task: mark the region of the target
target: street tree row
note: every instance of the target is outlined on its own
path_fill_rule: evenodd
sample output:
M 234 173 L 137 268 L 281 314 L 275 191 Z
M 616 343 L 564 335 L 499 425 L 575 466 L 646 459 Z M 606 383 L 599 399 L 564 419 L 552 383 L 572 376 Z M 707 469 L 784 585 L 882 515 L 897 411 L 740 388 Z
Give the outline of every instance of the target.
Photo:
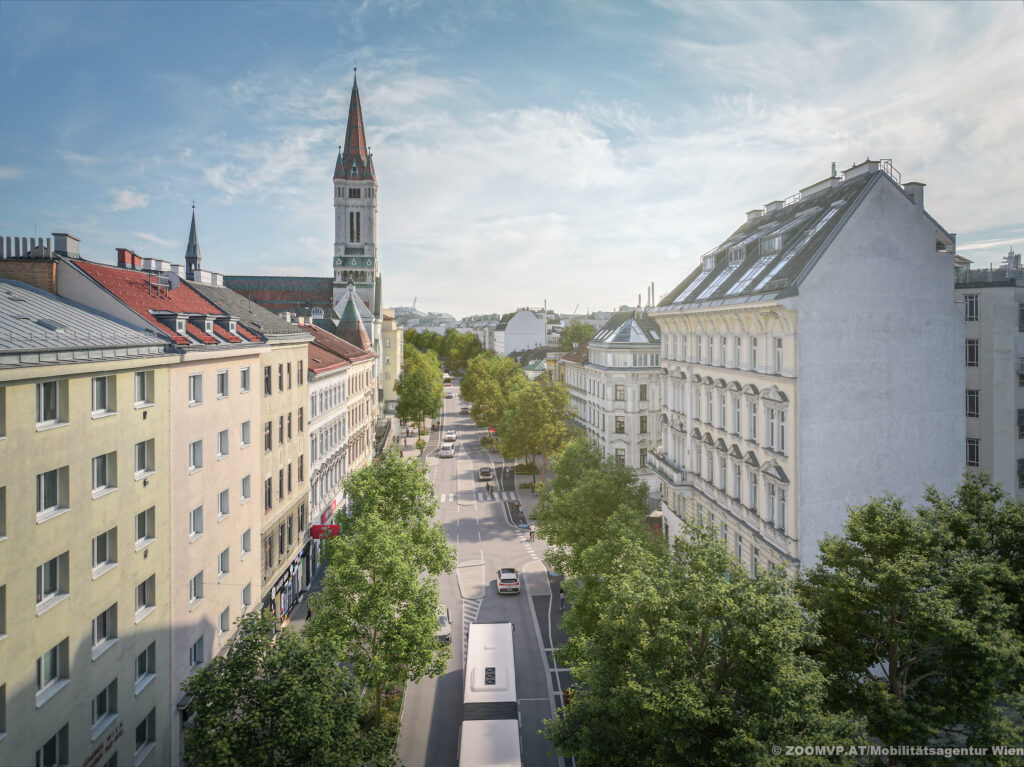
M 443 336 L 431 331 L 418 332 L 413 327 L 404 331 L 405 349 L 414 348 L 421 352 L 433 351 L 445 365 L 448 371 L 454 375 L 461 374 L 469 360 L 484 350 L 478 337 L 473 333 L 461 333 L 450 327 Z

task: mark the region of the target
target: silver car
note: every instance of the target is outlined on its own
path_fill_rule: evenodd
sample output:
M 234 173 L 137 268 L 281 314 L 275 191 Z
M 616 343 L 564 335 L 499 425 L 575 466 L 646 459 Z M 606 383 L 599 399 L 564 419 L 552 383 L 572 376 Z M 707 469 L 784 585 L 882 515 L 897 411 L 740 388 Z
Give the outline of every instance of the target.
M 451 618 L 449 608 L 445 605 L 441 603 L 438 618 L 438 629 L 436 633 L 436 637 L 439 643 L 444 644 L 450 644 L 451 640 Z

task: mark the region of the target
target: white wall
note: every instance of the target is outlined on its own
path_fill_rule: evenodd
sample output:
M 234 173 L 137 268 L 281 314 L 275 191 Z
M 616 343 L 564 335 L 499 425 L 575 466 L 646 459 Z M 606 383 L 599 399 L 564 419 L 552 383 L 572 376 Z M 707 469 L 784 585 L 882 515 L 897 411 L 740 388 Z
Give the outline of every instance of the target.
M 516 351 L 530 349 L 545 344 L 545 318 L 536 316 L 533 312 L 526 310 L 520 310 L 506 324 L 502 348 L 499 353 L 506 355 Z
M 799 308 L 798 357 L 797 447 L 799 451 L 799 557 L 804 568 L 814 565 L 819 553 L 817 541 L 828 533 L 840 533 L 849 507 L 885 493 L 904 496 L 910 506 L 920 502 L 926 482 L 947 493 L 956 487 L 964 466 L 964 337 L 963 306 L 954 304 L 952 255 L 935 252 L 935 227 L 889 179 L 882 176 L 799 288 Z

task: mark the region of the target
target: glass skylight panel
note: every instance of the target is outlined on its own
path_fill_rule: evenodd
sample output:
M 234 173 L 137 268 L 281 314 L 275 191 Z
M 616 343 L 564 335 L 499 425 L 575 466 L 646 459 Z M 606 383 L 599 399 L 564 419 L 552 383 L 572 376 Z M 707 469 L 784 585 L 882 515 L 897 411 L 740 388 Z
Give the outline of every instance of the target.
M 805 232 L 796 245 L 791 248 L 785 255 L 763 278 L 756 287 L 756 290 L 763 289 L 766 284 L 789 262 L 796 252 L 800 251 L 809 241 L 835 214 L 839 208 L 833 207 L 822 216 L 815 225 Z
M 741 262 L 737 262 L 729 265 L 703 290 L 697 298 L 704 299 L 710 296 L 724 281 L 727 278 L 736 271 Z
M 773 260 L 778 257 L 778 253 L 772 253 L 761 257 L 747 270 L 742 279 L 735 284 L 727 291 L 726 295 L 734 295 L 745 290 L 764 268 Z

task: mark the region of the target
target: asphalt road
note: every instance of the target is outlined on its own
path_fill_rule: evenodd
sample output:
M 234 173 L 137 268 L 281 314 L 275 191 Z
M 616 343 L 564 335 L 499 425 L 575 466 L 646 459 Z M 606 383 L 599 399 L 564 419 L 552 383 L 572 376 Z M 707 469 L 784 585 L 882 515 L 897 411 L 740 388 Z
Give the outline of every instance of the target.
M 549 614 L 552 604 L 542 542 L 529 542 L 527 532 L 513 524 L 509 503 L 517 499 L 515 488 L 499 489 L 496 480 L 491 483 L 496 489 L 493 499 L 485 492 L 485 483 L 477 480 L 477 471 L 481 466 L 502 467 L 501 457 L 483 450 L 478 442 L 485 431 L 474 425 L 470 417 L 458 413 L 461 402 L 457 387 L 453 398 L 444 400 L 443 431 L 431 432 L 425 459 L 440 502 L 438 516 L 458 554 L 458 567 L 453 575 L 440 578 L 441 601 L 448 605 L 453 619 L 453 656 L 445 675 L 407 686 L 398 751 L 400 759 L 409 767 L 444 767 L 457 764 L 461 719 L 466 632 L 471 622 L 511 621 L 515 628 L 515 654 L 523 764 L 529 767 L 560 767 L 562 760 L 549 752 L 550 746 L 539 732 L 544 719 L 553 716 L 559 676 L 552 674 L 550 657 L 551 625 L 559 616 Z M 497 595 L 495 586 L 496 570 L 511 566 L 519 570 L 524 589 L 517 595 Z M 440 437 L 445 428 L 456 428 L 458 439 L 454 458 L 437 459 Z

